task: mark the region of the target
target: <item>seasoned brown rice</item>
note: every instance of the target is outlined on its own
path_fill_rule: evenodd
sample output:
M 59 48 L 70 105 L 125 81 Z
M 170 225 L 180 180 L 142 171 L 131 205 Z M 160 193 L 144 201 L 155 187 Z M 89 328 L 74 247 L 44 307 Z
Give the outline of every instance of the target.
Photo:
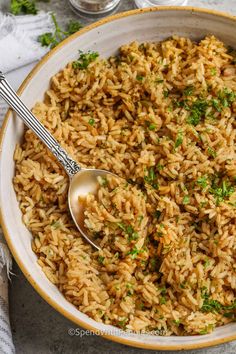
M 33 234 L 32 247 L 37 256 L 39 264 L 50 281 L 55 284 L 68 300 L 81 311 L 98 321 L 135 331 L 161 330 L 163 334 L 187 335 L 208 333 L 218 326 L 235 320 L 236 262 L 236 191 L 236 134 L 235 115 L 236 69 L 233 52 L 212 35 L 197 43 L 185 38 L 174 37 L 161 43 L 132 43 L 121 47 L 119 55 L 107 60 L 96 58 L 85 68 L 76 68 L 72 63 L 53 77 L 44 101 L 36 104 L 33 111 L 74 159 L 84 166 L 110 170 L 127 181 L 113 177 L 99 180 L 100 188 L 97 197 L 89 195 L 86 199 L 86 216 L 85 223 L 89 232 L 101 242 L 102 251 L 97 251 L 80 236 L 69 215 L 67 201 L 68 177 L 51 154 L 30 130 L 26 130 L 24 141 L 15 151 L 16 170 L 14 185 L 23 216 L 23 221 Z

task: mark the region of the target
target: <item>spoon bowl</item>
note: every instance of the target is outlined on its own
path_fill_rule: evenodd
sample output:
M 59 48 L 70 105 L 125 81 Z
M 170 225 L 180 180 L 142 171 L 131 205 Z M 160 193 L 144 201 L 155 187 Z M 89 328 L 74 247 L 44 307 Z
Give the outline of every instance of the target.
M 70 183 L 68 193 L 68 203 L 69 207 L 73 220 L 80 232 L 86 240 L 92 244 L 96 249 L 100 250 L 99 246 L 96 242 L 96 240 L 89 236 L 86 228 L 84 223 L 85 217 L 85 208 L 84 201 L 85 197 L 89 194 L 97 195 L 99 185 L 98 181 L 98 177 L 106 178 L 108 174 L 109 175 L 115 175 L 108 171 L 97 169 L 82 169 L 74 175 L 70 180 Z

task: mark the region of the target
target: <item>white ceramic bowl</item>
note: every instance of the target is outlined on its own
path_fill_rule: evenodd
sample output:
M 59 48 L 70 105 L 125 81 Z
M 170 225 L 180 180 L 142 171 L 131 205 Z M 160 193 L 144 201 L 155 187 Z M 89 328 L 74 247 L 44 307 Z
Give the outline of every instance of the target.
M 175 34 L 198 40 L 210 33 L 214 34 L 227 44 L 236 48 L 236 19 L 231 16 L 211 11 L 189 8 L 168 8 L 164 7 L 141 10 L 136 10 L 121 14 L 105 19 L 82 30 L 65 41 L 44 57 L 31 73 L 22 85 L 19 92 L 23 100 L 28 107 L 32 107 L 36 101 L 43 99 L 44 93 L 48 87 L 50 78 L 66 65 L 70 61 L 75 60 L 78 56 L 78 49 L 85 51 L 89 50 L 98 51 L 103 58 L 115 53 L 122 44 L 136 40 L 140 42 L 147 41 L 158 41 Z M 24 127 L 22 122 L 9 111 L 5 119 L 1 135 L 0 187 L 1 223 L 9 246 L 18 264 L 30 282 L 43 298 L 66 317 L 83 327 L 93 330 L 115 341 L 134 346 L 153 349 L 174 350 L 205 347 L 236 339 L 236 322 L 218 328 L 211 334 L 206 335 L 161 337 L 143 334 L 125 334 L 114 327 L 98 323 L 76 309 L 72 304 L 68 302 L 53 284 L 49 282 L 36 261 L 36 257 L 31 248 L 31 234 L 22 223 L 21 214 L 16 198 L 12 183 L 14 172 L 13 154 L 16 143 L 20 141 L 23 135 Z

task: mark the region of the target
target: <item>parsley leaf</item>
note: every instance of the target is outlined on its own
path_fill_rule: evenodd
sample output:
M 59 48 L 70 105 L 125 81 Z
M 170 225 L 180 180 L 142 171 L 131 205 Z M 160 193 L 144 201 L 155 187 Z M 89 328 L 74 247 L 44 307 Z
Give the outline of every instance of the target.
M 141 75 L 137 75 L 136 77 L 136 81 L 137 80 L 141 82 L 143 81 L 144 77 Z
M 177 148 L 182 144 L 183 140 L 183 135 L 182 131 L 179 131 L 177 135 L 176 141 L 175 142 L 175 146 L 174 144 L 175 148 Z
M 42 46 L 49 47 L 51 49 L 58 45 L 60 42 L 72 34 L 78 31 L 83 26 L 78 22 L 74 21 L 70 21 L 68 25 L 67 24 L 67 29 L 68 30 L 64 31 L 59 27 L 58 23 L 54 14 L 51 14 L 52 19 L 55 27 L 55 29 L 54 33 L 48 32 L 43 34 L 38 37 L 38 42 L 40 42 Z
M 131 225 L 126 225 L 125 223 L 121 222 L 116 224 L 118 225 L 117 226 L 123 231 L 124 231 L 124 233 L 128 235 L 128 240 L 130 241 L 135 240 L 139 238 L 139 235 L 137 231 L 135 231 Z
M 66 34 L 71 35 L 75 33 L 81 29 L 83 27 L 81 23 L 77 21 L 73 21 L 71 20 L 68 25 L 67 28 Z
M 207 101 L 203 100 L 197 99 L 192 105 L 190 109 L 190 114 L 188 118 L 187 117 L 187 122 L 195 126 L 198 125 L 201 119 L 206 113 L 207 107 L 208 109 L 208 105 Z
M 190 197 L 187 195 L 186 194 L 183 198 L 183 201 L 182 201 L 184 205 L 185 205 L 189 204 L 190 200 Z
M 212 194 L 213 194 L 216 199 L 216 203 L 217 205 L 225 199 L 229 197 L 233 192 L 234 194 L 234 188 L 228 181 L 224 180 L 223 180 L 221 184 L 216 184 L 214 179 L 210 190 L 208 191 Z
M 101 256 L 98 256 L 98 262 L 101 264 L 103 264 L 105 257 Z
M 90 118 L 88 123 L 92 126 L 94 125 L 95 121 L 92 117 L 91 120 Z
M 134 248 L 127 253 L 127 255 L 131 255 L 131 258 L 134 259 L 141 253 L 145 250 L 139 249 L 137 249 L 136 245 Z
M 144 180 L 155 189 L 158 189 L 158 185 L 155 181 L 156 179 L 156 175 L 154 169 L 154 167 L 150 167 L 148 171 L 148 173 L 145 177 L 144 175 Z
M 193 94 L 194 90 L 194 86 L 190 85 L 191 86 L 187 86 L 183 91 L 183 95 L 186 96 L 191 96 Z
M 169 91 L 167 90 L 163 90 L 163 95 L 166 99 L 169 95 Z
M 35 2 L 34 0 L 11 0 L 10 7 L 10 12 L 15 15 L 22 14 L 31 14 L 36 15 L 38 11 L 36 7 Z
M 197 180 L 197 184 L 203 188 L 206 188 L 208 184 L 207 179 L 208 181 L 207 176 L 201 176 L 203 177 L 199 177 Z
M 72 66 L 73 66 L 74 69 L 87 69 L 88 65 L 95 60 L 100 55 L 96 52 L 93 52 L 83 53 L 80 51 L 79 50 L 80 55 L 78 60 L 73 62 Z
M 211 75 L 214 76 L 215 76 L 217 72 L 216 68 L 211 68 Z
M 208 146 L 208 150 L 207 150 L 209 155 L 213 157 L 214 159 L 217 155 L 216 152 L 213 148 L 209 147 Z

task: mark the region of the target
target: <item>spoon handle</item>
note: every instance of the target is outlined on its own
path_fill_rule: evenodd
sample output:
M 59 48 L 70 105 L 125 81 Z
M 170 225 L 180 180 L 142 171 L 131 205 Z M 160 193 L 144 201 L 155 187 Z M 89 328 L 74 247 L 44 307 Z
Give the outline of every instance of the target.
M 52 152 L 56 158 L 64 168 L 70 178 L 75 174 L 81 170 L 81 168 L 67 153 L 60 145 L 57 141 L 45 127 L 41 123 L 26 106 L 22 101 L 14 90 L 6 80 L 4 75 L 0 71 L 0 95 L 17 114 L 23 121 L 37 136 L 48 148 Z

